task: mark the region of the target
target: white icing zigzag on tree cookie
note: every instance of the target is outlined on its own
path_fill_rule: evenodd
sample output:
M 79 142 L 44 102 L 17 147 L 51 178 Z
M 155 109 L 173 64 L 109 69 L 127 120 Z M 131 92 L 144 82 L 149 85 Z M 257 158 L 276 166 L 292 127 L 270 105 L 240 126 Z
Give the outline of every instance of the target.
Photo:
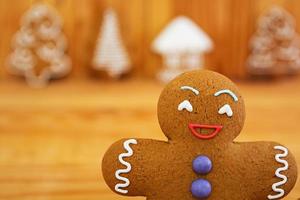
M 125 188 L 129 186 L 130 185 L 130 181 L 126 178 L 122 176 L 120 176 L 120 174 L 129 173 L 131 170 L 131 165 L 130 163 L 123 160 L 123 158 L 130 157 L 133 155 L 133 151 L 131 147 L 128 145 L 133 144 L 137 144 L 137 140 L 133 139 L 128 139 L 130 140 L 126 140 L 123 144 L 124 148 L 127 152 L 128 153 L 124 153 L 120 154 L 118 158 L 120 163 L 127 167 L 125 168 L 127 169 L 120 169 L 115 172 L 115 175 L 116 179 L 117 179 L 124 182 L 125 183 L 119 183 L 115 185 L 115 191 L 116 191 L 123 194 L 127 194 L 128 192 L 128 190 L 121 189 L 121 188 Z
M 287 156 L 288 154 L 288 149 L 282 146 L 275 146 L 274 149 L 276 150 L 280 150 L 284 152 L 281 154 L 276 154 L 275 159 L 278 162 L 284 165 L 284 166 L 277 169 L 275 173 L 275 174 L 277 177 L 282 179 L 282 181 L 275 183 L 272 186 L 273 191 L 279 194 L 273 195 L 268 195 L 268 199 L 272 200 L 273 199 L 277 199 L 283 197 L 285 193 L 283 189 L 279 188 L 279 186 L 283 185 L 287 182 L 288 178 L 285 175 L 281 174 L 281 172 L 287 170 L 289 166 L 288 162 L 286 160 L 280 159 Z

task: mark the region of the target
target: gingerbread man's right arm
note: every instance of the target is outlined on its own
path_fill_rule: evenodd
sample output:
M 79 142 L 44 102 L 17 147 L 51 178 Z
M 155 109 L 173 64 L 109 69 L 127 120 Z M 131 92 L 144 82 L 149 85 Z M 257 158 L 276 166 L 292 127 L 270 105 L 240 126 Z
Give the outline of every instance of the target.
M 297 167 L 295 159 L 291 152 L 287 148 L 280 144 L 273 142 L 249 142 L 247 143 L 240 143 L 236 146 L 242 154 L 244 159 L 242 162 L 245 170 L 246 174 L 243 174 L 243 179 L 247 186 L 250 192 L 252 190 L 252 199 L 267 199 L 272 200 L 281 199 L 287 195 L 292 189 L 297 179 Z M 247 185 L 250 183 L 256 183 L 260 182 L 253 187 L 253 185 Z
M 146 196 L 146 192 L 150 189 L 146 186 L 151 184 L 149 179 L 149 175 L 153 169 L 151 167 L 151 159 L 151 154 L 156 151 L 158 146 L 165 146 L 167 143 L 158 141 L 145 139 L 122 139 L 111 146 L 106 153 L 102 161 L 102 170 L 103 176 L 108 186 L 115 192 L 122 195 L 129 196 Z

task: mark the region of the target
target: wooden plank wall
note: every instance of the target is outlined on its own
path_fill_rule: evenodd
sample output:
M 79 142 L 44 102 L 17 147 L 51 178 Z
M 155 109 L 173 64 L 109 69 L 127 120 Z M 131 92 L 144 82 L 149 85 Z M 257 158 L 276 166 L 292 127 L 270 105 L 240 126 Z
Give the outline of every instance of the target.
M 200 25 L 213 39 L 215 43 L 215 50 L 206 57 L 206 65 L 210 68 L 216 70 L 232 77 L 245 77 L 245 62 L 248 52 L 248 41 L 254 30 L 256 21 L 259 15 L 274 4 L 282 6 L 291 12 L 297 19 L 298 26 L 300 26 L 300 1 L 296 0 L 186 0 L 83 0 L 43 0 L 58 9 L 64 20 L 64 30 L 69 40 L 69 52 L 72 58 L 74 69 L 70 77 L 88 77 L 91 73 L 90 63 L 102 17 L 103 11 L 106 7 L 112 6 L 118 13 L 123 37 L 133 63 L 133 76 L 142 76 L 153 77 L 162 64 L 160 56 L 153 53 L 150 49 L 151 43 L 160 30 L 174 17 L 178 15 L 186 15 L 190 17 Z M 6 70 L 4 69 L 6 58 L 10 51 L 10 47 L 11 39 L 14 33 L 19 27 L 19 20 L 23 13 L 28 9 L 30 5 L 39 1 L 29 0 L 9 0 L 11 1 L 0 0 L 0 23 L 1 27 L 0 36 L 0 61 L 1 65 L 0 72 L 0 77 L 2 80 L 8 77 Z

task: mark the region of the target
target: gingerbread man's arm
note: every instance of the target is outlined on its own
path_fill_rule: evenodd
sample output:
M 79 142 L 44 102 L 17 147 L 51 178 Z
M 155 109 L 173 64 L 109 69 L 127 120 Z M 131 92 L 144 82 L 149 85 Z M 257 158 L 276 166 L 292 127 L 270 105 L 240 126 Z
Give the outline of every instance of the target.
M 106 182 L 111 189 L 115 192 L 122 195 L 131 196 L 146 196 L 146 191 L 148 191 L 147 186 L 151 184 L 148 176 L 150 175 L 152 170 L 151 165 L 151 152 L 157 151 L 157 147 L 166 145 L 167 143 L 153 140 L 141 139 L 136 139 L 132 138 L 130 139 L 123 139 L 115 143 L 109 148 L 104 157 L 102 163 L 102 170 L 103 176 Z
M 256 199 L 266 199 L 270 200 L 277 199 L 281 199 L 285 196 L 291 191 L 295 184 L 297 179 L 297 168 L 295 159 L 291 152 L 284 146 L 280 144 L 273 142 L 255 142 L 251 143 L 240 143 L 236 146 L 242 150 L 244 156 L 243 161 L 246 171 L 245 179 L 255 179 L 258 184 L 249 189 L 249 191 L 253 191 L 252 197 Z

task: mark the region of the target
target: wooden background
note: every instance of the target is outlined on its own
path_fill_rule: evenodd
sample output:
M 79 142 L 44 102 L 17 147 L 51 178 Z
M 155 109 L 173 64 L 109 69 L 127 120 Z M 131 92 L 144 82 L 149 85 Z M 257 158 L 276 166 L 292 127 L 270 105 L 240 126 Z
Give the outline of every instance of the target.
M 64 30 L 69 40 L 69 49 L 73 62 L 74 69 L 71 77 L 84 77 L 89 76 L 91 71 L 90 64 L 95 43 L 100 26 L 104 8 L 111 6 L 118 12 L 123 37 L 133 63 L 133 75 L 152 77 L 161 66 L 161 60 L 159 56 L 151 52 L 150 47 L 153 40 L 163 27 L 174 17 L 178 15 L 186 15 L 190 17 L 202 27 L 213 39 L 215 43 L 215 50 L 211 53 L 207 55 L 207 66 L 232 77 L 245 77 L 245 62 L 248 52 L 248 41 L 254 30 L 257 18 L 261 14 L 267 9 L 274 4 L 282 6 L 291 12 L 297 20 L 298 27 L 300 27 L 300 0 L 182 0 L 126 0 L 126 3 L 122 0 L 44 0 L 58 9 L 65 22 Z M 0 36 L 1 40 L 0 45 L 0 60 L 1 66 L 4 64 L 10 49 L 11 38 L 19 27 L 20 18 L 30 5 L 40 1 L 26 0 L 10 0 L 10 1 L 0 0 L 0 23 L 1 27 Z M 7 73 L 2 66 L 0 69 L 0 78 L 7 78 Z

